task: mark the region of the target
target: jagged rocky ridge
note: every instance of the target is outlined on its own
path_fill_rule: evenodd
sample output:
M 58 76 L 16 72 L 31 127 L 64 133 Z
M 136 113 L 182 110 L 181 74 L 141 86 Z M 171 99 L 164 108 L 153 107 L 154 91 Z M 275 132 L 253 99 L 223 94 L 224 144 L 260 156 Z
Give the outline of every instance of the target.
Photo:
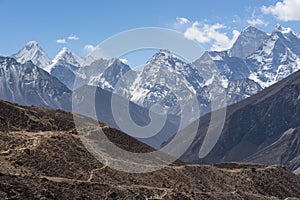
M 73 105 L 83 105 L 82 107 L 87 108 L 86 105 L 90 105 L 92 108 L 97 110 L 97 116 L 94 116 L 95 119 L 105 122 L 111 126 L 120 129 L 116 121 L 117 116 L 112 113 L 111 97 L 113 94 L 109 91 L 94 87 L 83 86 L 77 89 L 73 92 L 66 87 L 63 83 L 53 76 L 35 65 L 30 60 L 22 64 L 18 62 L 13 58 L 9 57 L 0 57 L 0 79 L 1 83 L 0 90 L 0 98 L 9 101 L 23 105 L 34 105 L 51 108 L 57 108 L 65 110 L 72 110 L 72 94 L 73 96 Z M 179 119 L 175 116 L 171 116 L 169 115 L 164 126 L 156 136 L 146 139 L 137 136 L 138 139 L 158 149 L 162 143 L 167 140 L 178 131 L 178 125 Z M 114 95 L 115 99 L 118 99 L 118 106 L 124 110 L 129 103 L 129 110 L 134 122 L 141 126 L 148 125 L 150 120 L 148 109 L 142 107 L 131 102 L 124 98 Z M 119 69 L 116 65 L 118 64 L 119 60 L 113 60 L 111 68 L 106 69 L 105 73 L 110 73 L 109 69 Z M 96 106 L 90 104 L 89 100 L 95 97 L 97 103 Z M 89 88 L 94 88 L 98 91 L 96 96 L 90 96 L 93 95 Z M 79 113 L 90 116 L 88 112 L 81 109 Z M 113 86 L 114 83 L 114 79 L 108 79 Z M 153 113 L 156 117 L 154 118 L 162 118 L 160 115 Z M 129 125 L 132 120 L 128 120 Z M 91 72 L 91 75 L 96 73 Z
M 175 117 L 170 117 L 171 123 L 176 124 L 183 108 L 187 109 L 183 125 L 187 125 L 202 115 L 218 108 L 236 103 L 257 93 L 263 89 L 290 75 L 299 69 L 299 36 L 290 29 L 278 25 L 271 34 L 267 34 L 251 26 L 242 31 L 236 42 L 230 50 L 221 52 L 206 52 L 193 63 L 187 63 L 181 60 L 177 56 L 166 50 L 161 50 L 151 57 L 141 71 L 135 71 L 118 59 L 105 59 L 95 60 L 91 57 L 81 58 L 65 48 L 53 59 L 51 65 L 39 65 L 44 69 L 64 83 L 70 89 L 77 89 L 85 85 L 90 85 L 99 87 L 124 97 L 142 107 L 161 114 L 165 112 Z M 26 56 L 17 56 L 20 61 L 33 58 L 34 62 L 38 64 L 38 58 L 41 54 L 41 61 L 46 60 L 44 54 L 41 48 L 34 42 L 30 42 L 17 54 Z M 212 108 L 215 93 L 219 102 Z M 10 93 L 5 92 L 3 99 L 10 100 Z M 27 99 L 24 104 L 21 99 L 15 102 L 28 105 Z M 33 104 L 45 106 L 43 103 L 36 103 L 33 100 Z M 193 109 L 196 103 L 200 110 Z M 49 107 L 58 107 L 50 103 Z M 35 56 L 29 56 L 33 51 Z M 213 73 L 216 68 L 219 73 Z M 165 138 L 160 142 L 164 142 Z

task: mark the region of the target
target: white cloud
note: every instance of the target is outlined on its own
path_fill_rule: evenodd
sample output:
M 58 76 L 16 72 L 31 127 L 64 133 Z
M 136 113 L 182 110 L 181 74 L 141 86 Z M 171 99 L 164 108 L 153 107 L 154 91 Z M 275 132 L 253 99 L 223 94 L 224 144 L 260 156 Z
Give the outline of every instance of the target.
M 280 20 L 285 21 L 296 21 L 300 20 L 300 1 L 298 0 L 284 0 L 281 2 L 277 2 L 273 7 L 273 5 L 266 7 L 268 6 L 262 6 L 261 9 L 264 14 L 271 14 L 273 15 Z
M 57 38 L 56 43 L 61 44 L 67 44 L 67 43 L 65 39 L 58 39 Z
M 67 40 L 79 40 L 79 37 L 75 35 L 72 34 L 68 36 L 67 39 L 63 38 L 59 39 L 56 40 L 56 43 L 61 44 L 67 44 Z
M 184 36 L 188 39 L 193 40 L 195 40 L 201 43 L 210 43 L 211 45 L 211 50 L 219 51 L 226 50 L 232 47 L 233 44 L 236 40 L 239 35 L 239 31 L 235 30 L 232 31 L 233 37 L 232 35 L 232 39 L 229 38 L 226 33 L 221 32 L 218 30 L 226 28 L 226 26 L 222 24 L 217 23 L 212 25 L 204 24 L 203 26 L 199 26 L 201 25 L 197 21 L 193 23 L 191 27 L 190 27 L 184 32 Z
M 258 18 L 256 19 L 247 20 L 247 23 L 253 26 L 263 25 L 266 26 L 269 24 L 268 22 L 263 20 L 263 19 Z
M 79 37 L 75 35 L 71 34 L 73 35 L 69 35 L 68 40 L 79 40 Z
M 119 60 L 125 64 L 129 63 L 128 62 L 128 59 L 124 58 L 120 58 Z
M 95 46 L 88 44 L 89 45 L 85 45 L 84 48 L 84 49 L 88 54 L 92 52 L 97 49 L 97 46 Z
M 181 25 L 186 24 L 191 22 L 186 18 L 182 17 L 181 17 L 176 17 L 177 24 L 178 23 Z

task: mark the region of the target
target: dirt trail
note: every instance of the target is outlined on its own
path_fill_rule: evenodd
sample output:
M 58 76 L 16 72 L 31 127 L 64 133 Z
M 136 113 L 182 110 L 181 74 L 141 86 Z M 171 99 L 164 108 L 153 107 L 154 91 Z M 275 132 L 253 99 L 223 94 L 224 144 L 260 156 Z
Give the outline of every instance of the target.
M 86 181 L 91 182 L 92 182 L 92 180 L 96 171 L 99 171 L 105 169 L 107 166 L 108 168 L 108 161 L 107 159 L 101 168 L 96 168 L 92 170 L 91 171 L 89 177 L 90 178 Z
M 168 188 L 160 187 L 156 187 L 144 185 L 117 185 L 113 187 L 125 189 L 141 188 L 151 190 L 157 190 L 162 191 L 162 193 L 161 195 L 157 195 L 152 199 L 162 199 L 169 193 L 173 191 L 172 189 Z M 90 177 L 89 180 L 81 180 L 66 178 L 59 177 L 45 176 L 40 176 L 41 179 L 45 178 L 46 179 L 53 182 L 73 184 L 77 182 L 78 183 L 91 183 Z M 103 169 L 103 166 L 102 168 L 94 169 L 91 171 L 91 175 L 89 176 L 92 177 L 93 172 Z M 150 199 L 152 198 L 147 198 Z
M 0 151 L 0 155 L 9 155 L 11 152 L 16 151 L 23 151 L 27 149 L 28 149 L 32 150 L 36 148 L 40 145 L 42 136 L 40 136 L 42 135 L 37 133 L 36 135 L 30 135 L 30 141 L 33 141 L 28 144 L 24 146 L 11 148 L 3 151 Z M 21 134 L 25 134 L 27 133 L 23 133 Z
M 149 199 L 147 200 L 154 199 L 162 199 L 170 193 L 172 193 L 173 190 L 168 188 L 156 187 L 149 186 L 143 185 L 116 185 L 115 188 L 119 188 L 127 190 L 130 189 L 138 189 L 142 188 L 143 189 L 154 190 L 158 190 L 162 192 L 161 194 L 155 194 L 154 196 L 148 197 L 145 196 L 145 199 Z M 65 178 L 58 177 L 44 176 L 40 176 L 40 178 L 44 178 L 48 180 L 53 182 L 64 183 L 72 184 L 77 183 L 91 183 L 91 181 L 89 180 L 81 180 Z M 91 173 L 94 171 L 100 170 L 101 168 L 97 169 L 95 169 L 91 171 Z

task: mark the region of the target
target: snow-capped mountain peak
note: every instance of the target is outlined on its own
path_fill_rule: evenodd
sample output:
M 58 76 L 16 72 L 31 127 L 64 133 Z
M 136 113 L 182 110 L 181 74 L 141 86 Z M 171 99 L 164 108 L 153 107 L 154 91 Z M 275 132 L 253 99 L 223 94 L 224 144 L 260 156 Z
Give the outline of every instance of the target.
M 277 24 L 274 29 L 271 36 L 274 37 L 282 38 L 282 37 L 286 39 L 291 41 L 300 39 L 300 36 L 290 28 L 289 27 L 285 28 L 287 27 L 282 27 L 281 25 Z
M 230 48 L 229 55 L 233 57 L 243 58 L 245 58 L 258 49 L 269 37 L 266 33 L 252 26 L 247 26 L 241 33 L 231 49 Z
M 0 86 L 0 99 L 2 99 L 10 101 L 24 105 L 36 105 L 46 107 L 51 107 L 64 109 L 71 110 L 70 103 L 71 91 L 62 83 L 52 76 L 50 75 L 40 68 L 33 64 L 34 63 L 30 60 L 22 64 L 18 62 L 13 58 L 9 57 L 0 57 Z
M 30 41 L 18 52 L 17 53 L 12 55 L 18 62 L 23 63 L 30 60 L 37 66 L 42 68 L 48 65 L 51 61 L 50 59 L 44 51 L 39 45 L 36 41 Z
M 176 56 L 169 51 L 167 50 L 161 49 L 160 51 L 156 53 L 148 60 L 146 64 L 152 63 L 152 64 L 156 63 L 158 64 L 162 64 L 162 62 L 166 62 L 172 60 L 180 61 Z
M 255 33 L 262 31 L 260 30 L 259 29 L 255 27 L 250 25 L 251 26 L 247 26 L 241 33 L 243 34 L 248 33 L 252 34 Z
M 53 60 L 52 63 L 43 68 L 62 82 L 70 89 L 78 88 L 74 84 L 75 80 L 79 86 L 86 84 L 97 86 L 107 90 L 113 91 L 125 97 L 138 104 L 148 108 L 156 104 L 160 105 L 169 113 L 177 115 L 180 111 L 179 104 L 183 101 L 189 102 L 196 94 L 201 104 L 201 109 L 205 112 L 209 111 L 212 95 L 215 91 L 214 86 L 221 87 L 228 92 L 228 104 L 234 103 L 254 94 L 262 89 L 271 85 L 300 69 L 300 37 L 290 29 L 277 25 L 272 33 L 268 34 L 252 26 L 248 26 L 242 31 L 231 49 L 221 52 L 208 52 L 191 64 L 188 63 L 168 50 L 161 49 L 148 60 L 142 69 L 138 72 L 131 70 L 129 66 L 116 59 L 107 60 L 103 59 L 96 60 L 92 57 L 82 58 L 76 55 L 66 48 L 62 49 Z M 39 49 L 38 44 L 33 41 L 26 44 L 27 50 Z
M 92 85 L 100 87 L 107 90 L 112 91 L 119 80 L 122 77 L 128 72 L 132 69 L 127 65 L 120 61 L 119 59 L 113 58 L 114 59 L 106 60 L 102 59 L 97 61 L 93 64 L 90 66 L 86 66 L 83 70 L 88 78 L 88 85 Z M 90 70 L 94 71 L 92 72 L 94 73 L 88 73 L 86 72 Z
M 74 82 L 77 76 L 82 76 L 79 72 L 80 69 L 83 65 L 84 61 L 85 60 L 73 53 L 68 49 L 65 47 L 56 55 L 51 64 L 43 68 L 46 71 L 57 78 L 66 85 L 69 89 L 73 89 L 74 85 Z
M 24 46 L 26 47 L 33 48 L 34 47 L 38 48 L 39 46 L 37 42 L 33 40 L 31 41 L 30 41 Z
M 168 113 L 177 115 L 181 112 L 180 104 L 191 100 L 195 96 L 197 91 L 204 85 L 204 81 L 198 70 L 191 65 L 183 61 L 168 50 L 160 50 L 151 57 L 145 65 L 142 71 L 140 71 L 134 81 L 129 88 L 130 100 L 138 104 L 147 108 L 151 108 L 153 105 L 158 104 Z
M 274 32 L 288 33 L 292 32 L 292 29 L 288 27 L 288 28 L 283 27 L 279 24 L 276 24 L 275 29 L 274 27 Z
M 251 79 L 260 84 L 262 88 L 268 87 L 273 84 L 281 80 L 291 74 L 300 69 L 299 61 L 300 51 L 300 38 L 293 32 L 291 28 L 285 28 L 279 25 L 276 25 L 275 29 L 268 40 L 263 43 L 262 47 L 248 57 L 246 61 L 248 65 L 252 72 L 249 77 Z
M 123 64 L 121 60 L 116 58 L 113 58 L 109 60 L 108 66 L 115 65 L 113 64 L 117 65 L 122 63 Z
M 67 63 L 76 66 L 81 66 L 83 62 L 83 59 L 75 54 L 65 47 L 55 56 L 55 58 L 51 61 L 54 63 Z
M 183 71 L 190 67 L 191 66 L 187 66 L 187 63 L 186 63 L 180 59 L 174 54 L 167 50 L 160 50 L 160 51 L 154 54 L 146 63 L 143 69 L 144 73 L 150 73 L 150 74 L 154 73 L 154 74 L 159 72 L 160 71 L 165 71 L 169 73 L 176 71 Z

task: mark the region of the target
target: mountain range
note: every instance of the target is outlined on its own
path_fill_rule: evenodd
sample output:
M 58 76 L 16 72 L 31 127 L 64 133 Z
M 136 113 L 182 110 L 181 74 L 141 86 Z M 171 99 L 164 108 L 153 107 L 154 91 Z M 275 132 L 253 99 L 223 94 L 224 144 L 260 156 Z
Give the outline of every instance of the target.
M 217 92 L 212 82 L 217 83 L 226 93 L 226 104 L 230 105 L 253 95 L 288 76 L 296 71 L 300 68 L 299 62 L 300 50 L 300 37 L 289 28 L 285 28 L 277 25 L 272 33 L 268 34 L 254 27 L 250 26 L 243 30 L 230 50 L 222 51 L 223 52 L 210 51 L 206 52 L 191 64 L 181 60 L 174 54 L 166 50 L 161 50 L 151 57 L 141 71 L 136 71 L 116 58 L 95 60 L 92 57 L 82 58 L 76 55 L 66 48 L 62 49 L 55 58 L 51 61 L 47 55 L 37 43 L 33 41 L 29 42 L 26 46 L 17 53 L 11 56 L 21 63 L 31 60 L 35 64 L 57 78 L 70 89 L 73 90 L 85 85 L 90 85 L 100 87 L 118 94 L 143 107 L 150 108 L 155 104 L 159 104 L 163 110 L 170 114 L 177 115 L 181 114 L 180 104 L 189 104 L 190 97 L 197 96 L 199 102 L 200 112 L 191 114 L 191 119 L 195 119 L 202 115 L 211 111 L 212 95 Z M 185 96 L 183 103 L 178 97 Z M 218 73 L 212 73 L 217 68 Z
M 191 109 L 188 113 L 188 120 L 184 122 L 184 127 L 197 122 L 200 115 L 202 122 L 192 148 L 182 158 L 187 161 L 197 163 L 213 163 L 227 161 L 246 161 L 257 162 L 265 159 L 266 164 L 282 163 L 292 170 L 298 170 L 298 143 L 297 132 L 298 122 L 296 117 L 290 118 L 298 115 L 297 106 L 297 84 L 285 85 L 300 67 L 300 36 L 288 28 L 277 25 L 272 33 L 268 34 L 254 27 L 250 26 L 243 30 L 231 49 L 222 52 L 210 51 L 206 52 L 191 64 L 185 62 L 168 50 L 161 50 L 152 56 L 141 71 L 136 71 L 116 58 L 95 60 L 91 57 L 81 58 L 65 48 L 51 61 L 39 45 L 35 42 L 30 42 L 19 52 L 9 57 L 1 57 L 1 98 L 24 105 L 34 105 L 71 110 L 71 96 L 76 97 L 79 105 L 83 105 L 81 99 L 88 100 L 92 97 L 83 98 L 89 88 L 98 87 L 97 98 L 101 102 L 96 119 L 107 123 L 116 128 L 121 129 L 115 122 L 111 109 L 111 96 L 116 94 L 122 105 L 130 104 L 130 117 L 138 124 L 145 126 L 149 121 L 149 113 L 155 113 L 158 119 L 165 111 L 168 115 L 166 125 L 159 137 L 147 140 L 139 139 L 155 148 L 160 148 L 162 144 L 167 142 L 177 132 L 180 121 L 182 105 L 191 106 L 192 100 L 195 96 L 201 111 Z M 212 152 L 204 158 L 198 158 L 197 152 L 203 141 L 210 116 L 214 95 L 220 91 L 224 91 L 224 97 L 216 109 L 221 109 L 226 103 L 230 105 L 221 137 Z M 273 160 L 265 155 L 279 145 L 283 148 L 279 153 L 285 153 L 280 160 Z M 292 90 L 278 92 L 279 88 L 290 88 L 296 87 Z M 247 153 L 239 148 L 247 146 Z M 286 149 L 291 144 L 295 149 Z M 212 73 L 216 68 L 219 73 Z M 290 97 L 290 92 L 296 95 Z M 238 151 L 240 155 L 233 153 Z
M 67 110 L 71 110 L 71 106 L 70 101 L 71 101 L 72 93 L 67 87 L 56 78 L 52 76 L 42 69 L 33 64 L 32 61 L 27 61 L 22 64 L 18 62 L 13 58 L 0 56 L 0 97 L 1 99 L 17 103 L 24 105 L 36 105 L 45 107 L 60 108 Z

